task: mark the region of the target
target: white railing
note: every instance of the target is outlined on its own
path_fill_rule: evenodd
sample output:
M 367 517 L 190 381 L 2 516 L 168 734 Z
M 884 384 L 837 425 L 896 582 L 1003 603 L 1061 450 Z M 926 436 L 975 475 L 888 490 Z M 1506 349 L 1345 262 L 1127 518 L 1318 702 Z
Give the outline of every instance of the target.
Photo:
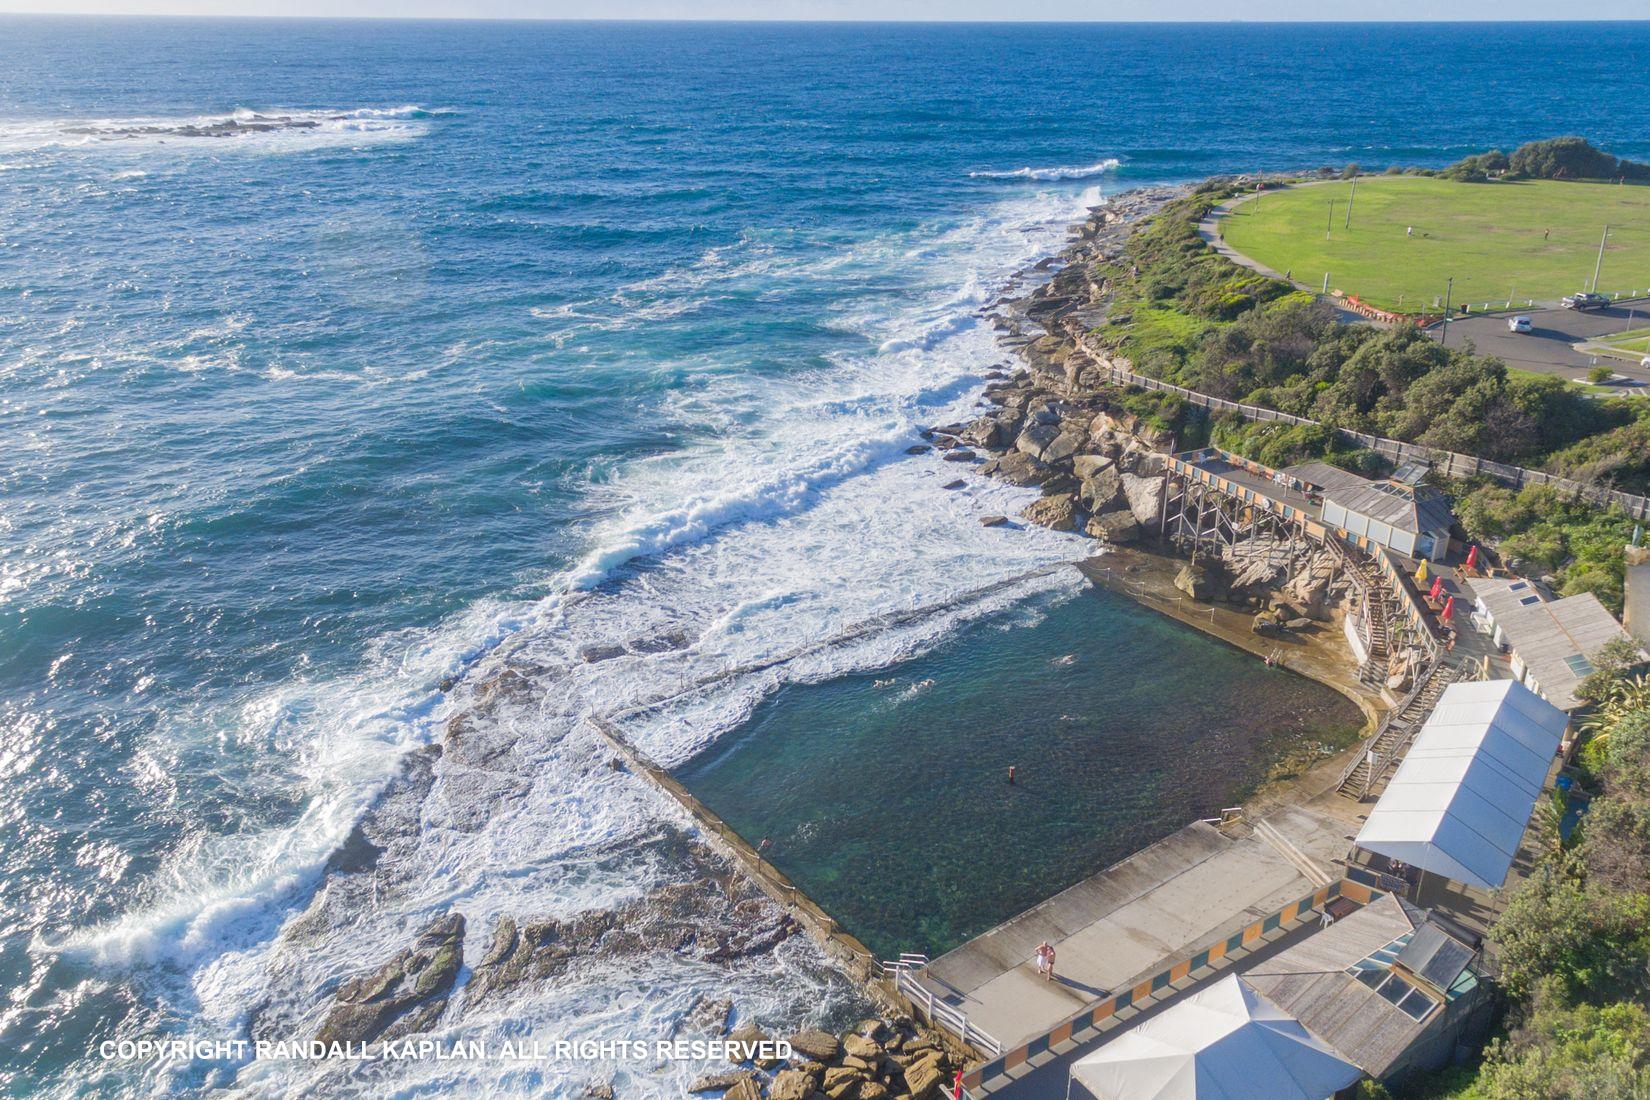
M 892 978 L 896 989 L 918 1007 L 933 1025 L 944 1027 L 968 1046 L 993 1058 L 1002 1055 L 1002 1045 L 992 1036 L 970 1021 L 967 1015 L 935 995 L 933 991 L 918 980 L 917 975 L 930 961 L 926 955 L 903 952 L 897 960 L 885 960 L 881 963 L 884 974 Z

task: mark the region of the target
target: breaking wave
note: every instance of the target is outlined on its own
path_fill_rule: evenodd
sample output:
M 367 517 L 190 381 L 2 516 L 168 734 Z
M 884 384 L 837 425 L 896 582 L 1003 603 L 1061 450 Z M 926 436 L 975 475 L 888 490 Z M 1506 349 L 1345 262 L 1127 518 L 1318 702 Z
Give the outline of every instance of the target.
M 165 145 L 173 149 L 209 149 L 244 148 L 265 151 L 415 138 L 426 134 L 430 120 L 452 111 L 406 105 L 391 108 L 321 109 L 236 109 L 226 113 L 171 117 L 155 116 L 91 119 L 44 119 L 0 123 L 0 151 L 14 152 L 55 148 L 144 148 Z
M 1120 165 L 1118 158 L 1108 158 L 1094 164 L 1085 166 L 1061 166 L 1041 168 L 1025 167 L 1013 170 L 995 171 L 977 171 L 968 173 L 970 178 L 994 179 L 1016 179 L 1047 182 L 1088 179 L 1107 174 L 1116 170 Z

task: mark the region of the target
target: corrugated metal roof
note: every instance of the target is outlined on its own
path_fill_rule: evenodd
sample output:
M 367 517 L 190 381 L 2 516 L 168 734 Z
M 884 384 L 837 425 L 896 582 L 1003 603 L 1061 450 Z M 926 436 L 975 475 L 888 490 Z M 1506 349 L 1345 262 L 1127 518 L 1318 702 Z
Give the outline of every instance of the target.
M 1568 711 L 1579 705 L 1573 691 L 1593 669 L 1589 659 L 1611 640 L 1632 638 L 1593 594 L 1584 593 L 1549 602 L 1511 606 L 1503 612 L 1491 611 L 1498 627 L 1545 697 L 1556 706 Z
M 1380 1077 L 1409 1050 L 1415 1041 L 1442 1019 L 1440 1012 L 1418 1021 L 1346 971 L 1415 927 L 1398 898 L 1387 895 L 1244 973 L 1243 979 L 1372 1076 Z
M 1412 488 L 1386 482 L 1368 483 L 1361 487 L 1346 487 L 1325 490 L 1325 497 L 1348 510 L 1403 530 L 1414 532 L 1447 532 L 1453 521 L 1453 515 L 1446 500 L 1437 490 L 1425 486 Z
M 1366 487 L 1372 484 L 1371 480 L 1354 473 L 1323 462 L 1311 461 L 1287 467 L 1282 472 L 1323 490 L 1338 489 L 1352 489 Z

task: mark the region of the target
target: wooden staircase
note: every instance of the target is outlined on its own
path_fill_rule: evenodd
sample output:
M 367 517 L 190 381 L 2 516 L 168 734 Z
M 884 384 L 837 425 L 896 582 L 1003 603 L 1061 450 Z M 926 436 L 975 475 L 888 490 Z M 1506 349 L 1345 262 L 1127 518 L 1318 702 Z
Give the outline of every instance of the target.
M 1358 802 L 1375 791 L 1405 752 L 1445 689 L 1461 675 L 1461 668 L 1452 662 L 1441 661 L 1433 665 L 1422 681 L 1386 718 L 1342 777 L 1337 793 Z

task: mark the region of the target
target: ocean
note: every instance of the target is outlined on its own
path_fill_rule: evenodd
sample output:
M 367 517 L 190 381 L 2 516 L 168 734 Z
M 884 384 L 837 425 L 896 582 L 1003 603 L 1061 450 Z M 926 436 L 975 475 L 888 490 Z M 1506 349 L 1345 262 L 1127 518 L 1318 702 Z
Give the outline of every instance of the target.
M 948 493 L 953 466 L 907 452 L 921 426 L 964 416 L 1003 353 L 976 315 L 1092 205 L 1130 186 L 1261 168 L 1444 163 L 1487 147 L 1576 132 L 1623 156 L 1650 156 L 1638 101 L 1646 25 L 950 26 L 447 23 L 0 17 L 0 1061 L 6 1095 L 188 1095 L 235 1087 L 250 1095 L 576 1095 L 609 1077 L 623 1096 L 678 1096 L 695 1066 L 466 1062 L 320 1067 L 213 1058 L 105 1059 L 104 1040 L 311 1028 L 325 989 L 382 960 L 432 917 L 455 907 L 470 921 L 469 964 L 498 916 L 563 917 L 637 898 L 680 877 L 678 813 L 608 759 L 582 716 L 648 705 L 632 736 L 669 768 L 700 760 L 786 692 L 840 689 L 828 712 L 846 730 L 884 704 L 854 678 L 989 648 L 993 668 L 1051 659 L 1038 625 L 1085 594 L 1067 562 L 1091 544 L 1051 532 L 983 529 L 978 517 L 1023 508 L 1027 493 L 979 479 Z M 715 967 L 657 952 L 575 969 L 534 995 L 442 1025 L 449 1036 L 654 1037 L 714 991 L 746 1018 L 827 1018 L 859 1009 L 853 989 L 800 937 L 760 964 Z M 428 794 L 398 809 L 395 846 L 363 894 L 331 885 L 325 869 L 409 759 L 465 714 L 485 753 L 436 765 Z

